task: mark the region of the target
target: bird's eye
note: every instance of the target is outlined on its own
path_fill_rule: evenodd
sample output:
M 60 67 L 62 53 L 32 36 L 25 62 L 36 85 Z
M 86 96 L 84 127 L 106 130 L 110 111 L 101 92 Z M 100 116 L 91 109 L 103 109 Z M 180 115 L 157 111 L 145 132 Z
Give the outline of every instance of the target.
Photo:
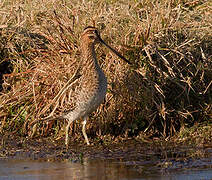
M 99 36 L 99 32 L 96 30 L 94 30 L 94 33 L 98 36 Z

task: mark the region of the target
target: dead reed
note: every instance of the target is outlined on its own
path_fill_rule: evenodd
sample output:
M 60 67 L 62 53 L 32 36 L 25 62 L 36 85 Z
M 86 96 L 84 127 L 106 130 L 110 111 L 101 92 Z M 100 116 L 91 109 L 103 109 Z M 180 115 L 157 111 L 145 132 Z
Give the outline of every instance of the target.
M 212 39 L 210 3 L 206 1 L 150 1 L 136 2 L 108 1 L 104 0 L 98 1 L 51 1 L 47 2 L 39 1 L 24 2 L 20 1 L 3 1 L 0 5 L 0 68 L 1 72 L 0 81 L 2 85 L 0 95 L 0 132 L 10 131 L 28 135 L 27 125 L 31 120 L 58 114 L 71 108 L 74 102 L 74 89 L 81 66 L 79 36 L 85 26 L 94 25 L 100 29 L 105 40 L 119 51 L 133 63 L 131 67 L 122 62 L 114 55 L 102 47 L 97 48 L 99 60 L 108 78 L 109 86 L 105 103 L 91 116 L 87 132 L 94 136 L 107 135 L 116 136 L 120 135 L 129 136 L 137 136 L 141 131 L 151 135 L 172 136 L 183 127 L 190 126 L 204 121 L 211 122 L 212 106 L 212 59 Z M 53 127 L 55 135 L 63 126 L 63 122 L 56 122 Z

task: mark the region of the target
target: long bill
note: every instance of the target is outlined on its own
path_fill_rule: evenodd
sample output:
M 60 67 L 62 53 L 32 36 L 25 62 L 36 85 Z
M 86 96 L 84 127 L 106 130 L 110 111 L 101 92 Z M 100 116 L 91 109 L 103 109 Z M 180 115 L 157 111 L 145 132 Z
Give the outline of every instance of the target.
M 122 59 L 129 64 L 133 64 L 118 52 L 107 44 L 103 41 L 99 35 L 98 34 L 99 41 L 103 44 L 108 48 L 115 54 L 120 58 Z

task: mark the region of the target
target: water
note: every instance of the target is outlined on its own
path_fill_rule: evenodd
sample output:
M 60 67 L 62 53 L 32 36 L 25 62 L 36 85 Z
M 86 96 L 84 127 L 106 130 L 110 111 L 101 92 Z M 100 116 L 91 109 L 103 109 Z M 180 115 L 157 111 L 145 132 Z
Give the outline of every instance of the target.
M 176 168 L 165 169 L 167 168 L 160 169 L 155 163 L 146 163 L 140 164 L 135 161 L 127 161 L 103 159 L 98 159 L 89 160 L 84 159 L 83 162 L 74 162 L 70 160 L 63 161 L 59 162 L 59 161 L 54 162 L 18 159 L 0 159 L 0 180 L 59 180 L 76 180 L 80 179 L 91 180 L 157 180 L 196 180 L 212 180 L 212 169 L 210 166 L 203 168 L 180 168 L 174 163 L 171 164 Z

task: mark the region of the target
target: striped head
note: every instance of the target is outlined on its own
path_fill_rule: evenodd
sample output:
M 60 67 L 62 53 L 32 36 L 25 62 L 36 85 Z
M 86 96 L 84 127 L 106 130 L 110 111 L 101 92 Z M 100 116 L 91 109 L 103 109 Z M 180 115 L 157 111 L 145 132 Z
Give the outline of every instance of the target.
M 83 41 L 83 42 L 87 42 L 88 44 L 92 43 L 91 44 L 95 43 L 94 44 L 101 41 L 100 35 L 99 34 L 99 30 L 98 32 L 97 28 L 90 26 L 89 26 L 85 28 L 81 36 L 81 37 Z
M 83 34 L 82 32 L 81 38 L 82 42 L 81 40 L 83 46 L 91 45 L 95 45 L 96 43 L 100 43 L 104 45 L 108 48 L 115 54 L 120 58 L 129 64 L 131 64 L 131 62 L 121 55 L 121 54 L 111 47 L 101 39 L 99 31 L 98 32 L 97 28 L 90 26 L 89 26 L 85 28 Z

